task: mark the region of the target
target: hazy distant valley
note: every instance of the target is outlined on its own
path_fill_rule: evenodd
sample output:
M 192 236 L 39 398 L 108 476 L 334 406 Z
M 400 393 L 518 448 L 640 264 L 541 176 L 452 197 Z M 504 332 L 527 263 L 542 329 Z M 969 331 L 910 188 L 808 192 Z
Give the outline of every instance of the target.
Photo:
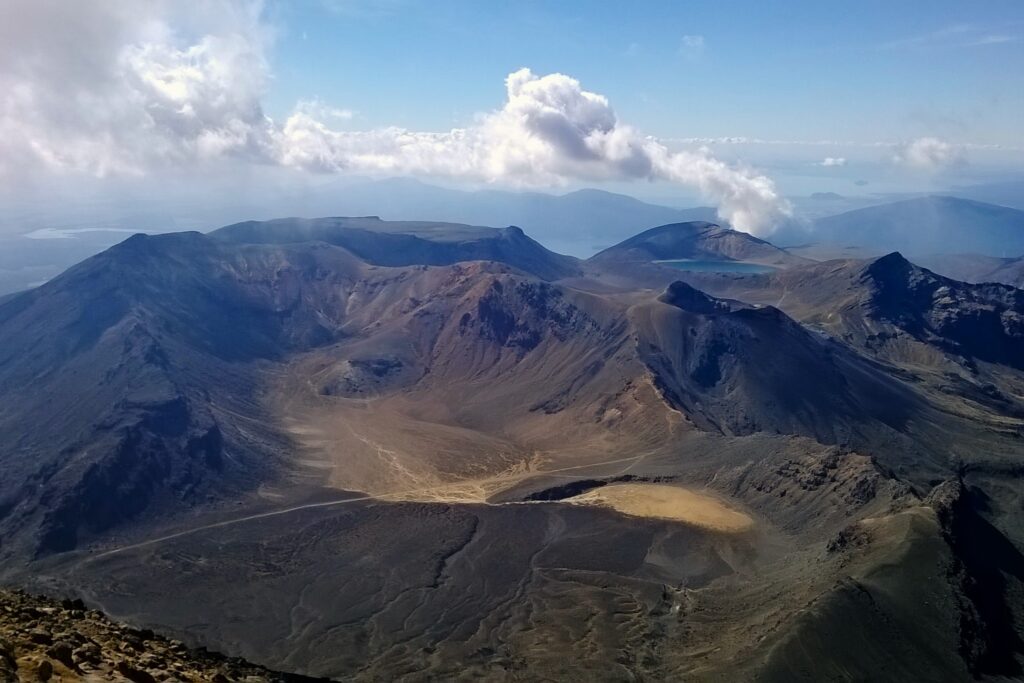
M 195 217 L 175 221 L 176 202 L 153 199 L 127 214 L 113 206 L 80 204 L 0 215 L 0 225 L 21 227 L 0 237 L 0 296 L 41 284 L 79 261 L 117 243 L 135 232 L 161 233 L 174 230 L 174 225 L 184 223 L 191 229 L 208 230 L 212 221 L 228 222 L 256 214 L 277 215 L 290 210 L 296 215 L 378 215 L 387 220 L 428 220 L 476 225 L 517 225 L 551 250 L 587 258 L 648 228 L 685 221 L 723 222 L 712 207 L 677 209 L 641 201 L 625 195 L 590 189 L 559 195 L 531 192 L 449 190 L 409 179 L 373 180 L 352 181 L 303 193 L 271 195 L 262 204 L 251 199 L 244 208 L 215 204 L 194 208 Z M 934 271 L 954 278 L 974 282 L 994 281 L 1021 286 L 1024 222 L 1024 186 L 1013 184 L 1003 187 L 958 188 L 957 196 L 937 195 L 905 199 L 877 195 L 810 197 L 797 199 L 795 216 L 768 239 L 796 256 L 816 260 L 879 256 L 895 249 Z

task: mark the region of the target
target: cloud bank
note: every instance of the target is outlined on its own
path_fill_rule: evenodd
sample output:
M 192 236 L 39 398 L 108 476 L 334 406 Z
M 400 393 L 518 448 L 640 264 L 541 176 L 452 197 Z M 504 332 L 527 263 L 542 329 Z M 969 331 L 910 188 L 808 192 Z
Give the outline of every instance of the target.
M 420 175 L 537 186 L 584 180 L 666 180 L 697 188 L 736 229 L 764 235 L 791 213 L 771 179 L 749 168 L 723 163 L 704 148 L 679 152 L 621 122 L 606 97 L 584 89 L 576 79 L 563 74 L 538 75 L 524 68 L 507 75 L 504 105 L 478 117 L 473 125 L 442 132 L 424 132 L 392 127 L 358 131 L 340 130 L 331 123 L 352 118 L 351 110 L 333 108 L 316 100 L 300 102 L 282 123 L 266 116 L 261 103 L 270 81 L 267 53 L 273 35 L 261 20 L 261 6 L 247 2 L 206 2 L 186 7 L 171 1 L 67 3 L 56 0 L 7 0 L 0 9 L 0 123 L 0 180 L 36 171 L 93 174 L 145 174 L 162 167 L 188 167 L 228 160 L 282 166 L 318 173 L 355 172 Z
M 439 133 L 425 133 L 393 128 L 364 132 L 336 131 L 304 112 L 296 112 L 285 121 L 278 140 L 277 159 L 282 164 L 322 172 L 344 171 L 406 173 L 516 182 L 525 185 L 546 185 L 567 180 L 662 179 L 698 188 L 704 196 L 718 204 L 720 216 L 736 228 L 761 235 L 768 232 L 791 211 L 769 178 L 746 168 L 731 166 L 713 157 L 707 150 L 671 152 L 665 145 L 619 121 L 605 96 L 584 90 L 578 81 L 564 74 L 535 75 L 528 69 L 520 69 L 506 78 L 507 100 L 501 109 L 481 117 L 476 126 Z
M 269 146 L 273 131 L 259 104 L 269 75 L 264 53 L 269 37 L 259 20 L 260 8 L 252 4 L 200 2 L 186 7 L 158 0 L 143 3 L 131 2 L 68 3 L 57 0 L 8 0 L 0 6 L 0 144 L 0 172 L 3 178 L 38 167 L 95 174 L 141 173 L 162 165 L 176 165 L 231 155 L 258 157 Z

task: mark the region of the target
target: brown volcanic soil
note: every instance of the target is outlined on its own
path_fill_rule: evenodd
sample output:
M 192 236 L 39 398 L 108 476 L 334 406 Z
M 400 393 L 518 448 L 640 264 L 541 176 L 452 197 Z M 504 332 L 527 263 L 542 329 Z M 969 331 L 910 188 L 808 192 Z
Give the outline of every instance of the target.
M 833 594 L 840 578 L 892 562 L 888 554 L 923 535 L 940 544 L 931 552 L 949 556 L 934 521 L 918 529 L 887 521 L 910 513 L 936 519 L 907 489 L 895 486 L 864 457 L 832 451 L 812 453 L 812 445 L 752 438 L 748 443 L 703 442 L 691 444 L 695 458 L 684 483 L 738 498 L 757 520 L 757 527 L 741 534 L 719 533 L 672 521 L 625 516 L 612 511 L 560 502 L 494 505 L 445 505 L 359 500 L 206 529 L 158 543 L 68 560 L 46 572 L 66 577 L 49 588 L 78 591 L 87 601 L 136 624 L 156 624 L 183 639 L 229 650 L 272 667 L 308 674 L 363 680 L 449 678 L 616 680 L 629 676 L 710 679 L 762 670 L 768 646 L 786 635 L 807 606 Z M 663 457 L 633 467 L 631 477 L 664 480 L 679 464 Z M 560 481 L 621 473 L 597 468 Z M 944 580 L 928 589 L 955 592 Z M 751 464 L 746 454 L 762 451 L 763 460 Z M 863 616 L 869 623 L 886 616 L 869 611 Z M 941 631 L 944 638 L 956 638 L 956 629 Z M 923 655 L 908 645 L 910 660 Z
M 371 307 L 348 325 L 371 341 L 333 345 L 299 356 L 268 395 L 268 411 L 281 416 L 284 429 L 302 446 L 301 463 L 324 470 L 332 487 L 395 497 L 481 501 L 513 480 L 538 471 L 637 457 L 658 448 L 667 438 L 692 428 L 680 414 L 665 405 L 633 351 L 619 305 L 591 295 L 552 287 L 482 263 L 419 271 L 404 278 L 400 290 L 392 285 L 391 300 L 415 299 L 416 306 Z

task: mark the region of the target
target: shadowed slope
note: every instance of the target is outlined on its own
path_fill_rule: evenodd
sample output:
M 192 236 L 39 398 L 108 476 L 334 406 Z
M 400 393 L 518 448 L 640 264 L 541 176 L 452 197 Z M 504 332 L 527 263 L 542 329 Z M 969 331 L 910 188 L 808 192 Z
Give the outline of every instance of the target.
M 137 236 L 85 262 L 43 286 L 0 305 L 0 429 L 6 435 L 4 466 L 9 475 L 0 482 L 0 528 L 7 542 L 14 536 L 42 551 L 67 550 L 84 537 L 105 531 L 145 512 L 169 512 L 234 496 L 255 486 L 282 464 L 274 455 L 284 444 L 262 421 L 255 397 L 259 364 L 341 336 L 337 286 L 358 279 L 350 255 L 311 248 L 298 253 L 279 248 L 242 248 L 226 253 L 198 233 L 153 237 Z
M 774 307 L 754 308 L 714 299 L 681 282 L 676 282 L 654 303 L 635 306 L 630 313 L 638 332 L 638 352 L 671 402 L 702 427 L 730 434 L 747 434 L 759 431 L 807 435 L 827 443 L 860 442 L 877 438 L 876 431 L 902 430 L 910 415 L 923 409 L 920 399 L 871 364 L 839 345 L 810 332 Z

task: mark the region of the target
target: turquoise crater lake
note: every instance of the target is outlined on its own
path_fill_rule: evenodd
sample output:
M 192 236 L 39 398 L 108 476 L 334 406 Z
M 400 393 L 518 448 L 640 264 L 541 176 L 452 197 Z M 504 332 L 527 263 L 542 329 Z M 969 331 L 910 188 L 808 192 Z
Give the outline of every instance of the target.
M 661 260 L 657 263 L 685 271 L 739 273 L 754 274 L 775 272 L 776 267 L 753 263 L 735 261 L 685 260 Z

